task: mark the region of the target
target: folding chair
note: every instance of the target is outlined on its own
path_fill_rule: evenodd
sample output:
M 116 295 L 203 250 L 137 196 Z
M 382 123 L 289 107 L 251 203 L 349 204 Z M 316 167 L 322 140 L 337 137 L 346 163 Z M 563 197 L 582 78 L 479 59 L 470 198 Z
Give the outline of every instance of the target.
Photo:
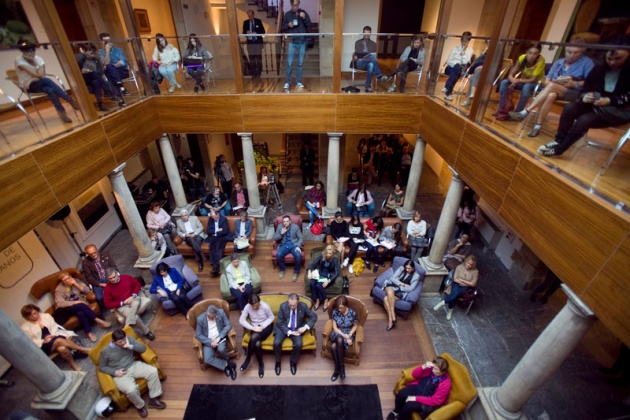
M 44 140 L 41 132 L 29 114 L 21 104 L 21 103 L 9 95 L 4 93 L 4 91 L 0 88 L 0 96 L 5 97 L 8 101 L 16 106 L 25 116 L 31 127 L 36 133 L 41 143 Z M 2 132 L 2 137 L 3 137 L 8 146 L 10 146 L 10 144 L 5 136 Z
M 139 88 L 138 80 L 137 79 L 136 72 L 130 65 L 129 68 L 129 77 L 122 79 L 123 86 L 125 83 L 129 83 L 133 82 L 139 95 L 141 96 L 141 92 Z

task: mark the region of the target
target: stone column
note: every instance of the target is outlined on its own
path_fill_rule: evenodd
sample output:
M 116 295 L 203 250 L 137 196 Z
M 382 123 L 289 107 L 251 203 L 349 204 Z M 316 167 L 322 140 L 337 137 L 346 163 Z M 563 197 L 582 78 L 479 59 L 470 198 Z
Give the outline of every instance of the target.
M 442 262 L 442 259 L 445 253 L 462 196 L 463 190 L 463 183 L 456 172 L 451 168 L 453 174 L 450 186 L 440 216 L 429 256 L 420 258 L 420 263 L 426 271 L 426 275 L 423 284 L 423 294 L 426 294 L 438 292 L 444 276 L 449 273 Z
M 258 186 L 253 144 L 252 133 L 237 133 L 241 138 L 246 182 L 246 186 L 248 193 L 250 206 L 248 209 L 248 215 L 255 218 L 257 226 L 257 237 L 264 237 L 266 234 L 266 224 L 264 218 L 267 208 L 261 205 L 260 196 Z
M 187 203 L 185 192 L 179 172 L 175 156 L 169 138 L 167 134 L 163 134 L 159 139 L 159 144 L 164 164 L 168 178 L 171 190 L 174 196 L 176 208 L 173 212 L 173 216 L 179 216 L 180 212 L 185 209 L 191 214 L 193 210 L 193 206 Z
M 397 209 L 398 217 L 403 220 L 411 220 L 414 212 L 415 203 L 419 187 L 424 159 L 424 155 L 426 146 L 426 142 L 417 134 L 416 144 L 414 150 L 407 187 L 406 187 L 404 204 L 402 208 Z
M 327 205 L 323 208 L 322 213 L 324 218 L 332 218 L 336 212 L 341 210 L 338 206 L 338 190 L 340 174 L 339 160 L 340 148 L 340 138 L 344 133 L 327 133 L 329 137 L 328 152 L 327 177 L 326 193 Z
M 134 266 L 138 268 L 148 268 L 163 257 L 163 253 L 153 250 L 147 234 L 144 221 L 139 213 L 127 183 L 123 175 L 123 169 L 127 163 L 123 163 L 112 171 L 108 176 L 113 189 L 116 200 L 119 205 L 133 241 L 134 245 L 138 251 L 139 257 Z
M 521 409 L 531 397 L 559 367 L 578 344 L 596 320 L 594 313 L 565 285 L 561 286 L 569 298 L 566 304 L 545 329 L 521 359 L 505 381 L 499 388 L 483 388 L 481 401 L 486 411 L 490 410 L 495 415 L 488 418 L 520 419 L 524 417 Z
M 0 348 L 0 353 L 9 363 L 29 380 L 39 391 L 37 395 L 31 404 L 34 409 L 60 410 L 55 415 L 64 415 L 64 418 L 75 418 L 79 419 L 93 417 L 89 412 L 97 397 L 96 392 L 88 392 L 87 394 L 77 393 L 86 375 L 86 372 L 64 371 L 60 370 L 51 359 L 28 338 L 20 328 L 4 311 L 0 310 L 0 333 L 3 338 Z M 83 404 L 78 400 L 85 398 Z

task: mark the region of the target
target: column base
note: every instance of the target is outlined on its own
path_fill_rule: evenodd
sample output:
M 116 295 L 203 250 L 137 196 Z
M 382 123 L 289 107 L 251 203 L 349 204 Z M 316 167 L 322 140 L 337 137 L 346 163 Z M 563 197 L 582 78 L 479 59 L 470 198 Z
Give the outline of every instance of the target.
M 528 420 L 527 416 L 521 412 L 517 413 L 508 412 L 498 405 L 494 399 L 498 388 L 496 387 L 488 387 L 484 388 L 478 388 L 478 398 L 466 411 L 462 416 L 466 420 L 478 419 L 483 420 Z
M 265 215 L 268 208 L 264 206 L 260 206 L 255 208 L 249 207 L 247 211 L 249 217 L 254 217 L 256 225 L 256 239 L 260 239 L 262 240 L 266 239 L 267 233 L 267 226 L 265 220 Z
M 162 259 L 165 253 L 164 251 L 155 251 L 147 257 L 142 257 L 138 258 L 134 264 L 134 268 L 146 269 L 150 268 L 154 264 Z
M 62 371 L 65 376 L 64 383 L 54 392 L 46 394 L 38 393 L 32 402 L 31 407 L 36 409 L 53 410 L 64 410 L 68 405 L 80 386 L 86 376 L 86 372 L 66 371 Z
M 341 209 L 340 207 L 334 208 L 323 207 L 322 212 L 322 216 L 325 220 L 326 219 L 334 218 L 336 212 L 341 211 Z
M 396 209 L 398 218 L 399 218 L 404 221 L 408 220 L 412 220 L 413 215 L 416 211 L 414 209 L 410 210 L 407 210 L 403 208 L 398 208 Z
M 422 294 L 434 293 L 438 293 L 444 277 L 449 273 L 445 266 L 441 263 L 437 266 L 429 262 L 428 257 L 419 258 L 419 262 L 426 272 L 422 287 Z
M 185 206 L 181 207 L 176 207 L 174 211 L 172 212 L 171 216 L 174 217 L 180 217 L 181 211 L 186 210 L 189 215 L 194 215 L 194 213 L 197 207 L 197 204 L 187 203 Z

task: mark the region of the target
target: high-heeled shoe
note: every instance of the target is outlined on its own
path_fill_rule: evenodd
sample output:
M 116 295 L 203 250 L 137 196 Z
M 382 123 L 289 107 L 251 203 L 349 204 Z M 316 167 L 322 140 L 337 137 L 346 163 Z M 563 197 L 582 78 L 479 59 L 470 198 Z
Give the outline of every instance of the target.
M 339 375 L 339 372 L 335 371 L 334 371 L 333 375 L 331 377 L 331 381 L 334 382 L 338 379 Z
M 395 328 L 395 324 L 393 322 L 391 326 L 388 325 L 386 328 L 386 331 L 390 331 Z
M 397 322 L 397 319 L 396 319 L 392 321 L 393 325 L 393 327 L 395 327 Z

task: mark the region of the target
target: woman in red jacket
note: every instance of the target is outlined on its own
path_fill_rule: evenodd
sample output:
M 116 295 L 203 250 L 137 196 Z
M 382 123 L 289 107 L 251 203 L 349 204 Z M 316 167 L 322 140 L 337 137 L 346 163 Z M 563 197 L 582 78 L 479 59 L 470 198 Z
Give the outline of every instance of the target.
M 416 379 L 408 383 L 406 387 L 400 390 L 396 396 L 394 411 L 387 416 L 387 420 L 402 420 L 411 419 L 414 412 L 417 412 L 424 419 L 431 413 L 447 402 L 452 385 L 451 380 L 447 372 L 449 367 L 448 362 L 443 358 L 437 357 L 431 362 L 427 362 L 421 366 L 414 369 L 411 375 Z

